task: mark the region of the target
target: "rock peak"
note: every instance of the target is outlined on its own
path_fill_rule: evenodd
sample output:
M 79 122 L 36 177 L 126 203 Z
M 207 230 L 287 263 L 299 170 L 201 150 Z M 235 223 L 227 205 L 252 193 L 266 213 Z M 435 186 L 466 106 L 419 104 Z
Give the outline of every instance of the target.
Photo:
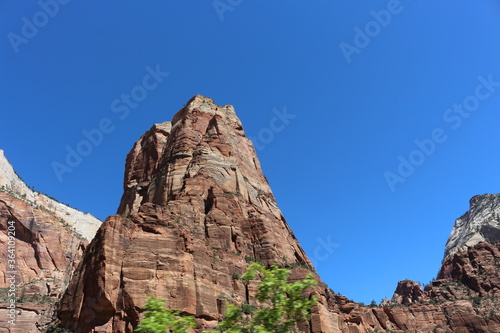
M 59 303 L 57 314 L 62 326 L 75 333 L 98 332 L 114 333 L 133 332 L 141 318 L 146 295 L 154 294 L 165 301 L 167 308 L 196 316 L 197 332 L 214 328 L 222 317 L 227 303 L 255 305 L 255 285 L 241 281 L 241 275 L 252 261 L 267 265 L 275 264 L 292 269 L 290 280 L 297 280 L 314 270 L 307 256 L 289 228 L 275 201 L 268 183 L 262 171 L 252 144 L 247 138 L 232 106 L 218 106 L 210 99 L 197 94 L 168 122 L 155 125 L 140 138 L 127 156 L 123 197 L 117 214 L 108 218 L 86 250 L 66 292 Z M 333 292 L 315 275 L 319 283 L 310 292 L 318 297 L 318 304 L 311 312 L 311 319 L 299 325 L 298 331 L 310 333 L 365 333 L 377 331 L 454 332 L 500 332 L 500 315 L 498 311 L 500 246 L 480 243 L 464 252 L 456 254 L 444 263 L 437 280 L 423 290 L 418 283 L 406 280 L 399 283 L 392 303 L 366 307 Z M 499 207 L 494 196 L 480 199 L 468 212 L 462 230 L 473 230 L 480 216 L 491 216 L 492 207 Z M 489 301 L 474 308 L 470 300 L 487 296 Z M 346 274 L 342 267 L 338 274 Z
M 483 241 L 487 241 L 491 243 L 500 241 L 500 194 L 484 194 L 472 197 L 469 202 L 470 206 L 468 211 L 456 220 L 447 242 L 443 261 L 444 260 L 458 251 L 464 250 L 468 247 L 473 246 Z
M 225 105 L 221 106 L 217 105 L 213 99 L 197 94 L 189 100 L 185 106 L 175 114 L 172 120 L 173 127 L 175 126 L 183 119 L 189 114 L 193 112 L 200 112 L 207 113 L 213 115 L 218 115 L 222 117 L 230 117 L 234 118 L 235 114 L 234 106 L 230 105 Z
M 127 157 L 124 185 L 124 194 L 117 214 L 129 214 L 137 211 L 141 205 L 147 202 L 163 205 L 170 200 L 186 196 L 206 196 L 209 188 L 218 187 L 223 193 L 238 193 L 245 202 L 254 204 L 281 219 L 281 213 L 277 207 L 274 197 L 262 170 L 252 143 L 246 136 L 240 121 L 231 105 L 218 106 L 212 99 L 197 94 L 173 117 L 172 121 L 155 125 L 140 138 Z M 198 190 L 190 185 L 199 183 Z
M 213 327 L 223 314 L 226 299 L 234 303 L 253 303 L 253 295 L 239 278 L 251 261 L 267 265 L 275 264 L 292 268 L 297 278 L 314 270 L 310 261 L 290 229 L 278 206 L 262 170 L 252 143 L 246 136 L 240 121 L 231 105 L 219 106 L 210 99 L 197 94 L 173 117 L 172 121 L 154 125 L 135 144 L 127 157 L 124 181 L 124 192 L 117 214 L 108 218 L 85 253 L 84 262 L 78 269 L 60 305 L 58 315 L 64 327 L 76 332 L 100 331 L 105 332 L 130 332 L 137 323 L 146 295 L 153 293 L 167 302 L 167 307 L 197 316 L 200 326 Z M 327 302 L 325 298 L 322 303 L 325 312 Z M 321 323 L 315 323 L 319 333 Z

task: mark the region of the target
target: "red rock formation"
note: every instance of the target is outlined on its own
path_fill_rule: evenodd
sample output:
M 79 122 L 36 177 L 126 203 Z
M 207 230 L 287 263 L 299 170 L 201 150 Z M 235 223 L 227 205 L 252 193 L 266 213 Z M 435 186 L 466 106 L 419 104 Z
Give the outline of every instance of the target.
M 405 305 L 417 302 L 422 298 L 423 292 L 420 285 L 416 282 L 409 280 L 404 280 L 399 282 L 393 297 L 392 302 L 396 303 L 405 304 Z
M 244 272 L 250 261 L 300 266 L 312 269 L 312 265 L 289 228 L 277 205 L 256 156 L 255 152 L 231 106 L 217 106 L 209 99 L 198 95 L 175 115 L 172 122 L 155 125 L 137 142 L 127 158 L 124 195 L 117 215 L 107 219 L 92 243 L 61 304 L 58 314 L 64 326 L 78 332 L 99 331 L 108 332 L 129 331 L 137 324 L 140 314 L 138 310 L 144 305 L 146 296 L 154 294 L 166 300 L 169 307 L 197 316 L 201 325 L 213 326 L 221 317 L 226 300 L 237 303 L 245 302 L 249 297 L 245 285 L 236 277 Z M 91 275 L 98 278 L 86 283 Z M 82 308 L 75 309 L 74 304 L 82 304 Z M 308 269 L 301 269 L 303 276 Z
M 41 206 L 35 207 L 28 205 L 25 201 L 16 198 L 4 192 L 0 192 L 0 254 L 0 258 L 3 268 L 0 272 L 0 332 L 40 332 L 36 327 L 36 323 L 42 325 L 50 320 L 55 304 L 68 285 L 70 277 L 80 258 L 87 241 L 68 227 L 67 223 L 54 216 L 52 212 Z M 5 268 L 8 263 L 8 259 L 14 259 L 15 270 L 16 298 L 9 297 L 10 275 Z M 11 299 L 16 299 L 16 314 L 15 325 L 9 323 L 8 308 Z M 8 253 L 9 235 L 15 237 L 12 248 L 12 252 Z M 8 258 L 9 254 L 13 254 L 13 258 Z
M 217 106 L 211 99 L 197 95 L 168 122 L 156 125 L 140 138 L 127 157 L 123 196 L 117 214 L 107 219 L 88 248 L 58 308 L 57 314 L 62 326 L 76 332 L 131 332 L 140 319 L 146 297 L 152 294 L 165 300 L 168 307 L 196 317 L 200 329 L 213 327 L 222 316 L 226 301 L 238 304 L 245 302 L 253 303 L 253 288 L 245 285 L 239 278 L 250 261 L 259 261 L 266 265 L 274 263 L 293 268 L 291 279 L 299 279 L 314 268 L 289 228 L 276 203 L 253 148 L 231 106 Z M 498 332 L 498 307 L 484 307 L 493 311 L 485 318 L 478 314 L 469 289 L 477 283 L 479 296 L 487 294 L 496 297 L 498 270 L 495 265 L 473 271 L 480 259 L 468 260 L 472 254 L 455 254 L 442 271 L 443 275 L 423 292 L 417 284 L 407 281 L 400 284 L 393 302 L 383 307 L 367 307 L 354 303 L 343 296 L 333 294 L 321 281 L 313 292 L 319 299 L 309 322 L 301 325 L 300 330 L 306 332 L 366 332 L 373 331 L 442 332 Z M 448 288 L 457 279 L 468 283 L 461 294 Z M 491 258 L 484 261 L 495 263 L 496 251 L 477 251 L 478 258 L 491 252 Z M 476 275 L 487 271 L 489 278 L 479 279 Z
M 70 229 L 79 234 L 89 242 L 91 241 L 102 222 L 90 214 L 82 212 L 67 205 L 59 202 L 53 198 L 31 188 L 21 179 L 5 156 L 3 150 L 0 149 L 0 191 L 7 193 L 14 197 L 22 200 L 30 206 L 39 207 L 50 213 L 53 217 L 64 221 Z
M 0 262 L 2 266 L 0 273 L 0 332 L 39 332 L 35 324 L 42 325 L 50 320 L 56 302 L 66 288 L 74 269 L 80 258 L 84 247 L 91 240 L 101 223 L 98 219 L 87 213 L 82 212 L 63 204 L 48 196 L 32 189 L 22 181 L 4 155 L 3 150 L 0 150 L 0 248 Z M 8 308 L 11 299 L 16 301 L 16 316 L 15 325 L 9 323 Z M 14 270 L 7 266 L 14 263 L 16 298 L 9 296 L 11 273 L 6 272 Z M 16 262 L 7 262 L 9 258 Z

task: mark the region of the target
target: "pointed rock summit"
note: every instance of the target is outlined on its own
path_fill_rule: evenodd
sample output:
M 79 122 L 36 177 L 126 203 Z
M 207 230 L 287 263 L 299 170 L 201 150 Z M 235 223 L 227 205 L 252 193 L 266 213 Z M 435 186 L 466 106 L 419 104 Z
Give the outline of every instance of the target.
M 118 214 L 129 214 L 137 211 L 142 204 L 149 203 L 164 205 L 173 200 L 202 197 L 206 202 L 206 210 L 210 209 L 213 203 L 214 191 L 237 195 L 246 204 L 254 205 L 264 212 L 272 214 L 279 219 L 283 219 L 267 181 L 264 176 L 251 141 L 246 137 L 241 123 L 231 105 L 218 106 L 209 98 L 197 94 L 174 117 L 172 121 L 154 125 L 135 145 L 127 157 L 123 195 Z
M 500 194 L 486 194 L 482 195 L 477 195 L 470 199 L 470 208 L 466 213 L 456 220 L 453 228 L 446 245 L 444 258 L 445 260 L 450 256 L 457 252 L 466 250 L 467 248 L 475 245 L 482 241 L 486 241 L 492 243 L 500 241 Z
M 217 106 L 212 99 L 197 94 L 173 118 L 172 122 L 156 124 L 140 138 L 127 156 L 123 196 L 117 214 L 128 216 L 155 207 L 165 207 L 179 215 L 177 220 L 184 216 L 190 216 L 180 226 L 190 226 L 192 234 L 206 237 L 212 247 L 240 253 L 264 263 L 272 263 L 286 260 L 291 263 L 295 262 L 310 268 L 311 264 L 290 230 L 277 204 L 262 170 L 251 141 L 247 138 L 232 105 Z M 253 237 L 247 241 L 257 241 L 259 246 L 241 243 L 249 234 Z
M 64 295 L 58 305 L 57 316 L 61 326 L 75 333 L 131 333 L 143 316 L 142 309 L 148 296 L 153 295 L 166 301 L 166 307 L 197 318 L 197 332 L 214 328 L 225 312 L 226 303 L 240 304 L 255 304 L 256 284 L 244 284 L 240 278 L 251 261 L 267 265 L 275 264 L 292 269 L 291 280 L 300 279 L 315 269 L 285 221 L 263 173 L 252 144 L 245 134 L 232 106 L 218 106 L 209 98 L 197 95 L 168 122 L 155 125 L 140 138 L 127 156 L 124 181 L 124 192 L 117 213 L 106 220 L 85 252 Z M 392 302 L 387 301 L 380 306 L 365 306 L 334 293 L 314 274 L 319 284 L 309 292 L 318 297 L 318 305 L 311 310 L 311 319 L 297 327 L 300 332 L 321 333 L 415 332 L 500 332 L 499 298 L 500 294 L 500 244 L 479 243 L 463 252 L 456 252 L 445 261 L 437 279 L 422 290 L 419 284 L 408 280 L 400 281 Z
M 257 261 L 265 265 L 276 263 L 286 266 L 300 267 L 302 276 L 314 268 L 285 221 L 263 173 L 251 141 L 247 138 L 232 105 L 217 106 L 212 99 L 197 95 L 168 122 L 155 125 L 141 137 L 127 156 L 123 195 L 117 214 L 108 218 L 90 246 L 62 302 L 58 313 L 65 327 L 76 332 L 88 332 L 92 329 L 101 332 L 132 332 L 140 317 L 139 309 L 145 304 L 146 297 L 152 294 L 166 300 L 167 306 L 198 317 L 200 324 L 207 327 L 215 325 L 222 316 L 226 302 L 240 303 L 253 301 L 248 289 L 239 279 L 250 262 Z

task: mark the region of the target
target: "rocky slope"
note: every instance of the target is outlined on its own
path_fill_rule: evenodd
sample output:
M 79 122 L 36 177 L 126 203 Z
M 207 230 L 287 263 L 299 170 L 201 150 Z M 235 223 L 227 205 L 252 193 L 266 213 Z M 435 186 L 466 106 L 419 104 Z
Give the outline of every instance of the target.
M 168 307 L 196 317 L 200 329 L 212 328 L 222 316 L 226 302 L 252 304 L 255 285 L 244 285 L 240 279 L 249 262 L 258 261 L 266 265 L 275 263 L 292 268 L 292 279 L 299 279 L 314 269 L 287 224 L 277 205 L 267 181 L 263 174 L 253 146 L 246 136 L 232 106 L 218 106 L 211 99 L 197 95 L 168 122 L 155 125 L 138 140 L 127 157 L 124 184 L 124 192 L 117 214 L 107 219 L 87 249 L 58 307 L 57 316 L 61 326 L 76 332 L 131 332 L 142 316 L 141 310 L 147 296 L 153 294 L 165 300 Z M 498 332 L 499 316 L 496 300 L 500 284 L 498 280 L 498 245 L 480 243 L 465 252 L 457 252 L 447 259 L 437 280 L 423 290 L 414 282 L 404 281 L 399 284 L 393 301 L 378 307 L 366 307 L 334 293 L 321 282 L 311 292 L 319 297 L 319 304 L 312 312 L 311 320 L 299 326 L 302 332 L 332 332 L 359 333 L 380 331 L 417 332 Z
M 462 252 L 457 252 L 446 259 L 435 281 L 425 287 L 423 291 L 418 283 L 407 280 L 399 282 L 393 301 L 389 306 L 403 306 L 399 313 L 404 316 L 395 321 L 404 324 L 399 326 L 410 331 L 425 332 L 500 332 L 500 243 L 492 244 L 485 242 L 481 242 L 473 246 L 467 248 Z M 429 314 L 432 315 L 433 320 L 429 320 Z
M 17 174 L 10 163 L 5 157 L 3 150 L 0 149 L 0 190 L 24 201 L 30 205 L 35 207 L 39 207 L 50 212 L 55 217 L 59 219 L 65 220 L 69 227 L 79 234 L 89 242 L 91 241 L 102 222 L 90 214 L 82 212 L 66 205 L 46 195 L 31 189 Z
M 493 242 L 500 241 L 500 194 L 487 194 L 474 196 L 470 201 L 470 209 L 462 216 L 456 220 L 454 226 L 447 242 L 444 255 L 445 259 L 456 252 L 469 246 L 472 246 L 482 241 Z
M 81 230 L 90 239 L 101 222 L 89 214 L 85 214 L 58 202 L 42 194 L 33 191 L 17 176 L 0 149 L 0 248 L 0 261 L 4 267 L 0 272 L 0 332 L 39 332 L 35 324 L 42 325 L 51 319 L 54 306 L 66 288 L 85 247 L 88 243 L 87 239 L 75 230 Z M 9 323 L 8 311 L 9 301 L 14 298 L 9 296 L 10 279 L 11 275 L 15 275 L 16 293 L 16 324 Z M 14 256 L 16 274 L 7 273 L 9 254 Z M 8 235 L 15 236 L 14 240 L 9 243 Z M 10 244 L 11 252 L 8 251 Z

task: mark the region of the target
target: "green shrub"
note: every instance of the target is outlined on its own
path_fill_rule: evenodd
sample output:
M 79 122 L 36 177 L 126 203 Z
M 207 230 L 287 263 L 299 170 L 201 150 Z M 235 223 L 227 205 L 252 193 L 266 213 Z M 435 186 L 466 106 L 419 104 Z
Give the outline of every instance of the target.
M 215 330 L 209 333 L 227 332 L 234 333 L 250 333 L 255 332 L 290 333 L 294 325 L 309 318 L 311 308 L 318 302 L 316 296 L 304 297 L 306 289 L 314 286 L 317 282 L 312 278 L 312 274 L 308 274 L 304 279 L 289 284 L 288 279 L 291 272 L 289 269 L 280 268 L 275 265 L 268 269 L 257 263 L 252 263 L 242 277 L 244 282 L 247 283 L 252 280 L 262 280 L 258 284 L 255 296 L 259 305 L 244 304 L 240 307 L 228 303 L 224 318 Z M 135 331 L 145 333 L 188 333 L 189 328 L 195 328 L 195 318 L 190 316 L 180 316 L 178 312 L 165 309 L 164 301 L 149 296 L 145 308 L 145 318 L 140 322 Z M 221 299 L 226 298 L 220 295 Z
M 192 328 L 196 327 L 194 317 L 188 316 L 181 317 L 178 311 L 166 310 L 164 301 L 153 297 L 148 297 L 145 307 L 145 317 L 136 328 L 134 332 L 149 333 L 190 333 L 189 328 L 192 327 Z
M 255 260 L 253 257 L 246 255 L 248 256 L 244 256 L 246 257 L 244 258 L 247 263 L 252 262 L 256 261 Z
M 249 315 L 254 313 L 257 308 L 257 306 L 256 305 L 246 304 L 242 304 L 241 309 L 244 314 Z

